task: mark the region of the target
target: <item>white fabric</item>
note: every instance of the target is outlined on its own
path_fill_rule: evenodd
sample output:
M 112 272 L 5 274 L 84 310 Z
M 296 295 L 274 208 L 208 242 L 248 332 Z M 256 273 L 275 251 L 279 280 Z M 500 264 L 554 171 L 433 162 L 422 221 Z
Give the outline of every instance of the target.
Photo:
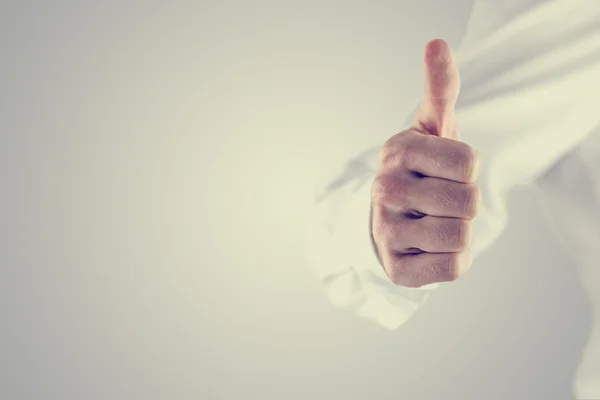
M 461 76 L 461 91 L 456 111 L 461 130 L 461 140 L 479 150 L 483 163 L 478 183 L 483 195 L 482 209 L 474 222 L 472 251 L 476 257 L 492 245 L 505 227 L 507 218 L 506 195 L 516 185 L 535 183 L 540 187 L 539 195 L 543 198 L 565 192 L 563 185 L 569 184 L 570 193 L 577 193 L 579 201 L 585 204 L 579 219 L 557 218 L 560 229 L 578 239 L 564 242 L 573 249 L 581 265 L 597 267 L 600 238 L 600 185 L 597 177 L 594 183 L 589 179 L 576 183 L 564 178 L 566 168 L 575 168 L 590 179 L 600 174 L 600 37 L 600 1 L 582 0 L 477 0 L 457 58 Z M 381 143 L 374 143 L 373 147 L 349 162 L 346 169 L 327 187 L 315 206 L 308 234 L 309 257 L 316 274 L 323 283 L 327 296 L 333 304 L 390 329 L 399 328 L 422 304 L 437 284 L 415 289 L 399 287 L 390 282 L 376 258 L 371 244 L 369 229 L 370 191 Z M 548 207 L 558 207 L 569 199 L 547 200 Z
M 583 358 L 576 374 L 575 388 L 577 399 L 600 399 L 600 134 L 595 134 L 570 153 L 561 159 L 543 176 L 536 183 L 537 192 L 557 236 L 578 266 L 582 287 L 591 301 L 594 326 L 583 354 Z

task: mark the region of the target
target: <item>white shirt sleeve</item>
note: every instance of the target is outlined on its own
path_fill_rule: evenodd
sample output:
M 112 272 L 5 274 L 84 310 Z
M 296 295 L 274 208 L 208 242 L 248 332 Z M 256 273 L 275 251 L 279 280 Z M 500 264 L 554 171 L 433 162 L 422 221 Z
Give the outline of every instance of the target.
M 479 150 L 483 163 L 478 183 L 483 195 L 482 209 L 473 222 L 473 237 L 472 250 L 476 258 L 495 241 L 505 227 L 507 218 L 506 195 L 513 186 L 530 183 L 587 137 L 600 122 L 600 1 L 583 0 L 505 1 L 480 0 L 476 5 L 457 61 L 461 75 L 461 91 L 456 108 L 462 140 Z M 328 186 L 314 208 L 308 234 L 309 261 L 323 285 L 328 298 L 333 304 L 390 329 L 398 328 L 422 305 L 435 285 L 415 289 L 396 286 L 387 277 L 376 257 L 371 242 L 369 228 L 370 194 L 379 144 L 350 162 L 344 172 Z M 495 23 L 485 25 L 486 18 Z

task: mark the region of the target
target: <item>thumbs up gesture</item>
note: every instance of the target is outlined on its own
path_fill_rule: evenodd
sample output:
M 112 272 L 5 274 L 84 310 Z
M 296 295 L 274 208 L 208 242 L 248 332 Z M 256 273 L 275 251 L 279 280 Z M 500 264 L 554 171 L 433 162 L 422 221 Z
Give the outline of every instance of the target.
M 391 137 L 383 146 L 380 152 L 376 177 L 372 186 L 371 235 L 381 263 L 388 277 L 397 285 L 416 288 L 429 284 L 454 280 L 470 267 L 472 259 L 469 249 L 471 234 L 471 220 L 476 216 L 480 203 L 480 192 L 475 183 L 479 166 L 478 154 L 472 147 L 459 141 L 458 125 L 454 110 L 459 93 L 460 83 L 459 72 L 453 55 L 447 43 L 442 40 L 432 40 L 426 46 L 424 59 L 425 89 L 423 100 L 410 128 Z

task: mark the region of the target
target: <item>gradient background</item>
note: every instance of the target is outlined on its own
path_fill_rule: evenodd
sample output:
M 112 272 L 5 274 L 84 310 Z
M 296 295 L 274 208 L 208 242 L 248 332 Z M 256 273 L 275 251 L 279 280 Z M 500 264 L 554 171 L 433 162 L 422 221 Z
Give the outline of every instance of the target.
M 530 192 L 522 190 L 510 196 L 511 223 L 497 246 L 479 259 L 466 277 L 435 292 L 419 313 L 394 334 L 333 308 L 326 300 L 306 264 L 303 236 L 308 204 L 317 186 L 350 156 L 396 133 L 422 93 L 422 48 L 428 40 L 440 36 L 457 48 L 471 9 L 472 1 L 216 1 L 78 1 L 12 1 L 0 3 L 0 206 L 0 400 L 136 399 L 409 399 L 569 399 L 572 379 L 590 328 L 589 306 L 579 287 L 575 269 L 550 235 Z

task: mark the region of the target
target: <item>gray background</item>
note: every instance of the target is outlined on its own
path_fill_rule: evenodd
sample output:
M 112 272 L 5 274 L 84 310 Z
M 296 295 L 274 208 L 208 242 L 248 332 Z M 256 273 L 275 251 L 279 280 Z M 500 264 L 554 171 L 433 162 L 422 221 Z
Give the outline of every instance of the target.
M 0 399 L 355 399 L 569 399 L 574 372 L 590 327 L 589 307 L 580 290 L 575 270 L 549 234 L 529 191 L 522 190 L 511 195 L 511 225 L 495 248 L 479 259 L 466 277 L 435 292 L 423 309 L 399 331 L 392 333 L 329 306 L 307 267 L 303 244 L 307 206 L 319 183 L 351 155 L 396 133 L 420 96 L 422 48 L 429 39 L 442 36 L 456 49 L 471 9 L 471 1 L 214 1 L 191 2 L 3 1 L 0 5 L 0 187 Z

